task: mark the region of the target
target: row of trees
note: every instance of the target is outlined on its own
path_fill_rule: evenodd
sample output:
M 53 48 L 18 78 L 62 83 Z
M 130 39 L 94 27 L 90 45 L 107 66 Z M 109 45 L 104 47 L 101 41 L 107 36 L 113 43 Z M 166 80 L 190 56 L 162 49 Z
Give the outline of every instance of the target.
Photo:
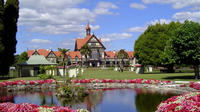
M 5 0 L 0 0 L 0 75 L 7 75 L 9 71 L 9 67 L 13 64 L 15 59 L 14 54 L 16 51 L 16 47 L 17 39 L 16 41 L 17 23 L 19 15 L 19 1 L 17 0 L 6 0 L 5 4 L 4 1 Z
M 200 52 L 200 24 L 198 23 L 186 20 L 184 23 L 176 22 L 172 22 L 169 24 L 161 24 L 159 23 L 155 25 L 150 25 L 144 33 L 136 40 L 134 48 L 136 58 L 138 59 L 138 62 L 145 66 L 147 65 L 162 66 L 166 67 L 168 68 L 168 72 L 174 72 L 173 67 L 175 65 L 182 65 L 180 64 L 192 65 L 194 66 L 195 76 L 196 79 L 200 78 L 199 77 Z

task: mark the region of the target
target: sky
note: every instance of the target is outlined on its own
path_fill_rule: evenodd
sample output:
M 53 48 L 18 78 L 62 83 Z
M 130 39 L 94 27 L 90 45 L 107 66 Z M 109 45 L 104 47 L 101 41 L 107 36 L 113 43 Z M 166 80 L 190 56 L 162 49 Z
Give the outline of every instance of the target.
M 153 25 L 157 23 L 166 24 L 172 21 L 183 21 L 187 19 L 197 22 L 200 22 L 200 0 L 19 0 L 20 4 L 20 9 L 19 13 L 17 39 L 17 50 L 16 54 L 20 54 L 24 51 L 38 49 L 51 49 L 55 51 L 59 48 L 65 48 L 74 51 L 75 41 L 78 38 L 84 38 L 86 34 L 85 33 L 85 27 L 89 22 L 91 26 L 92 34 L 94 33 L 96 37 L 101 38 L 106 49 L 108 51 L 124 49 L 128 51 L 134 51 L 134 43 L 137 39 L 145 30 L 149 25 Z

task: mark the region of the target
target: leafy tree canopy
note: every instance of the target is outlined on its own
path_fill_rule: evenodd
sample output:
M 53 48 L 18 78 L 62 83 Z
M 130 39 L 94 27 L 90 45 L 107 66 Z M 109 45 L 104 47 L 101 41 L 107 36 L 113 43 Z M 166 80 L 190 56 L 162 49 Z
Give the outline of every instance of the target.
M 18 60 L 17 61 L 18 64 L 23 63 L 24 63 L 28 60 L 28 56 L 27 52 L 22 52 L 19 56 Z
M 127 52 L 123 49 L 122 49 L 118 52 L 117 57 L 119 59 L 127 59 L 128 57 L 128 56 Z
M 143 34 L 141 34 L 139 38 L 136 41 L 134 47 L 135 55 L 138 60 L 139 63 L 143 65 L 153 65 L 158 66 L 162 64 L 161 55 L 163 52 L 166 45 L 166 42 L 171 38 L 174 33 L 175 29 L 176 29 L 182 24 L 179 22 L 172 22 L 169 24 L 162 24 L 158 23 L 155 25 L 150 25 Z
M 170 63 L 182 64 L 193 65 L 195 70 L 195 77 L 198 78 L 199 74 L 199 69 L 198 67 L 200 63 L 200 24 L 195 22 L 189 21 L 186 20 L 182 26 L 176 30 L 175 31 L 174 36 L 172 36 L 167 44 L 166 48 L 165 46 L 164 54 L 166 54 L 166 56 L 165 56 Z
M 89 55 L 90 55 L 92 51 L 91 50 L 90 46 L 87 44 L 85 44 L 80 50 L 81 54 L 85 55 L 86 59 L 88 54 Z

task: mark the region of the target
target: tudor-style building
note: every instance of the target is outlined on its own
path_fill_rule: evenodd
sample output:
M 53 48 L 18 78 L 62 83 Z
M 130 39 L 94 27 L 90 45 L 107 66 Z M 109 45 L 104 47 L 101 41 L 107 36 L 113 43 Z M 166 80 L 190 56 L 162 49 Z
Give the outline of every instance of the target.
M 85 56 L 83 55 L 81 55 L 80 50 L 85 44 L 88 44 L 90 46 L 92 53 L 88 56 L 88 61 L 90 66 L 98 67 L 103 65 L 106 66 L 117 66 L 121 61 L 121 59 L 117 59 L 117 56 L 118 52 L 116 51 L 105 51 L 106 48 L 105 47 L 102 42 L 102 40 L 98 38 L 93 34 L 91 34 L 91 29 L 89 24 L 87 24 L 86 29 L 86 35 L 84 38 L 80 38 L 76 39 L 74 51 L 69 51 L 71 52 L 66 53 L 66 58 L 70 59 L 69 60 L 68 64 L 78 64 L 80 65 L 86 61 Z M 28 57 L 30 57 L 32 55 L 43 55 L 49 61 L 55 63 L 59 63 L 60 59 L 61 61 L 61 56 L 59 51 L 55 51 L 44 49 L 37 49 L 35 50 L 28 50 Z M 129 57 L 128 59 L 124 59 L 125 64 L 129 64 L 128 63 L 133 66 L 135 65 L 136 61 L 135 57 L 134 59 L 133 51 L 127 51 L 127 53 Z
M 86 31 L 86 36 L 85 38 L 77 39 L 76 40 L 75 47 L 75 51 L 80 51 L 80 50 L 86 43 L 89 47 L 90 46 L 92 52 L 91 53 L 88 57 L 90 65 L 93 66 L 99 66 L 101 65 L 104 60 L 105 62 L 104 58 L 105 52 L 104 52 L 106 48 L 105 47 L 102 43 L 101 39 L 99 39 L 93 34 L 91 34 L 91 29 L 89 25 L 90 24 L 87 24 Z M 83 54 L 82 58 L 85 62 L 85 58 Z

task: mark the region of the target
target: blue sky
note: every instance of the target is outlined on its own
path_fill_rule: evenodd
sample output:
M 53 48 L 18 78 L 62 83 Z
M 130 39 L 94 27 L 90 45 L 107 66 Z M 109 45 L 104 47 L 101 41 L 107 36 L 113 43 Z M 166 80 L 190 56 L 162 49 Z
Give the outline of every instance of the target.
M 200 0 L 103 0 L 38 0 L 20 0 L 20 11 L 18 24 L 17 41 L 18 39 L 17 48 L 17 55 L 24 51 L 28 49 L 50 49 L 57 50 L 57 48 L 69 48 L 73 51 L 76 38 L 83 38 L 85 35 L 85 27 L 88 22 L 90 22 L 92 31 L 97 37 L 102 39 L 104 44 L 108 50 L 114 50 L 125 49 L 129 51 L 133 51 L 134 42 L 145 30 L 150 24 L 155 24 L 159 22 L 162 24 L 164 23 L 168 23 L 172 21 L 183 21 L 186 19 L 192 20 L 200 23 Z

